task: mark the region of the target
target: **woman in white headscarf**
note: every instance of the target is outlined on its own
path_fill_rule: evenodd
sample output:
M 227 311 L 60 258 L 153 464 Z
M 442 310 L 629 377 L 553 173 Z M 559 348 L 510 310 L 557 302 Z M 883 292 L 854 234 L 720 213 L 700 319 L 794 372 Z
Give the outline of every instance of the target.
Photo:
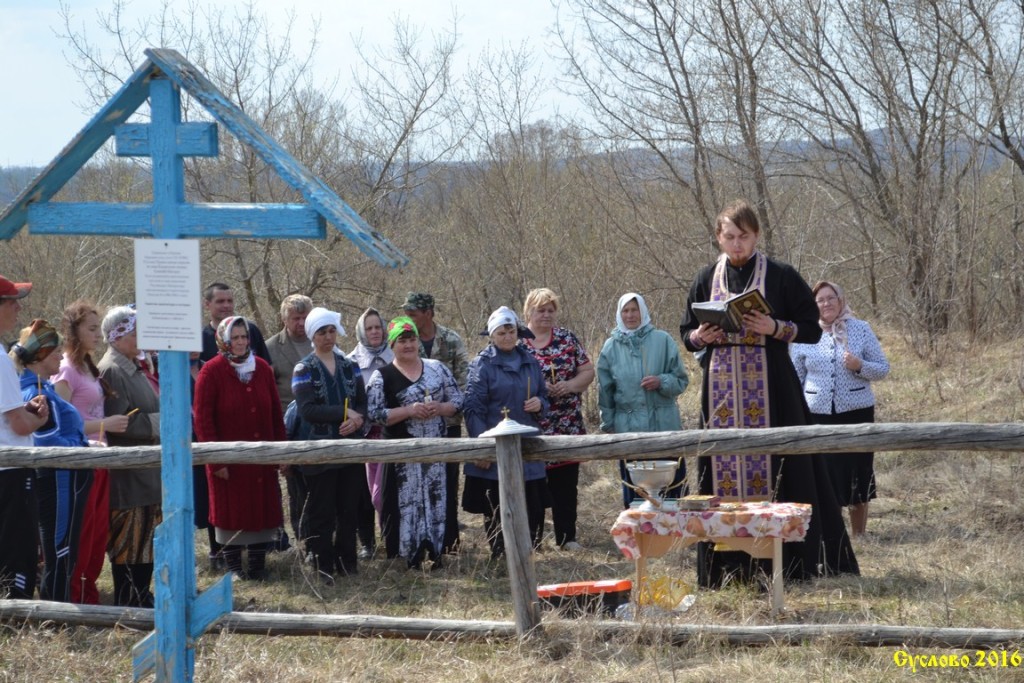
M 299 362 L 293 372 L 292 388 L 300 420 L 295 440 L 358 439 L 365 435 L 364 418 L 367 406 L 365 385 L 358 367 L 337 350 L 337 338 L 345 335 L 339 313 L 318 307 L 309 312 L 305 322 L 305 330 L 313 345 L 313 352 Z M 358 573 L 356 543 L 358 506 L 361 489 L 366 487 L 365 466 L 356 464 L 301 465 L 307 488 L 301 529 L 305 532 L 306 551 L 311 554 L 321 584 L 333 585 L 336 572 L 346 576 Z
M 507 418 L 526 426 L 537 427 L 549 408 L 546 384 L 538 362 L 518 341 L 522 336 L 532 336 L 532 332 L 521 325 L 517 315 L 505 305 L 491 313 L 486 324 L 490 343 L 471 361 L 463 406 L 463 412 L 469 436 L 475 439 Z M 465 481 L 462 500 L 463 510 L 472 514 L 482 514 L 492 559 L 496 559 L 504 554 L 504 538 L 501 527 L 500 492 L 497 467 L 486 461 L 464 463 Z M 544 462 L 525 461 L 523 465 L 527 519 L 533 546 L 538 548 L 542 539 L 547 493 Z
M 218 355 L 206 362 L 199 373 L 195 388 L 194 423 L 199 442 L 255 441 L 277 441 L 285 439 L 284 422 L 273 371 L 268 363 L 254 354 L 250 346 L 248 321 L 243 317 L 231 316 L 221 321 L 216 331 Z M 264 580 L 266 576 L 265 559 L 269 544 L 276 541 L 283 520 L 276 466 L 261 464 L 206 465 L 210 518 L 227 567 L 238 579 Z M 247 569 L 243 570 L 243 550 L 247 551 Z
M 820 315 L 819 324 L 824 333 L 816 344 L 791 344 L 790 351 L 814 424 L 854 424 L 874 422 L 875 398 L 869 382 L 884 378 L 889 373 L 889 364 L 877 338 L 867 322 L 854 317 L 841 286 L 831 282 L 820 281 L 812 289 Z M 876 497 L 872 452 L 829 454 L 825 459 L 831 482 L 840 506 L 849 506 L 852 536 L 862 535 L 866 530 L 869 501 Z
M 682 425 L 676 399 L 688 386 L 689 378 L 680 356 L 678 346 L 669 333 L 653 327 L 644 297 L 631 291 L 619 298 L 616 311 L 616 325 L 603 347 L 598 360 L 600 427 L 604 433 L 618 433 L 670 431 L 682 430 Z M 624 506 L 628 508 L 636 495 L 624 461 L 620 461 Z M 672 497 L 685 495 L 685 464 L 681 461 L 669 491 Z

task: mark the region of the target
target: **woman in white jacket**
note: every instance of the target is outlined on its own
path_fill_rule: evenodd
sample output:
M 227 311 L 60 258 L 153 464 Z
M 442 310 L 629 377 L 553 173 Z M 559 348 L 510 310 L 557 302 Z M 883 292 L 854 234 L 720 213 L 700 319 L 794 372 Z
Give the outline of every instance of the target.
M 889 373 L 889 364 L 877 338 L 868 323 L 853 316 L 842 289 L 835 283 L 820 281 L 812 288 L 820 316 L 819 322 L 824 332 L 818 344 L 791 344 L 790 353 L 801 382 L 805 398 L 816 424 L 854 424 L 874 422 L 875 399 L 870 382 L 884 378 Z M 826 460 L 831 481 L 840 506 L 850 506 L 851 535 L 858 536 L 866 531 L 869 501 L 876 497 L 872 451 L 829 455 Z

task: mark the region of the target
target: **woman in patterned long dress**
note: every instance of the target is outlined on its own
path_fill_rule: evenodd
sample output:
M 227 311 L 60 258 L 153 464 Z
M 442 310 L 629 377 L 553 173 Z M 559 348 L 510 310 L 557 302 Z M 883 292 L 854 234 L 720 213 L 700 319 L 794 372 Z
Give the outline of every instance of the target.
M 855 318 L 839 285 L 822 280 L 812 288 L 820 314 L 819 323 L 824 333 L 817 344 L 792 344 L 790 352 L 814 422 L 818 424 L 857 424 L 874 422 L 875 398 L 869 382 L 885 378 L 889 371 L 889 363 L 874 332 L 866 321 Z M 829 454 L 825 461 L 839 505 L 850 507 L 851 532 L 854 537 L 866 532 L 869 501 L 876 497 L 872 452 Z
M 544 435 L 577 435 L 586 433 L 582 410 L 581 395 L 596 377 L 594 367 L 582 344 L 572 332 L 557 325 L 559 300 L 552 290 L 545 288 L 530 290 L 524 302 L 523 313 L 527 326 L 535 337 L 521 339 L 520 343 L 532 354 L 539 364 L 546 384 L 550 403 L 549 411 L 538 421 Z M 556 545 L 564 550 L 575 551 L 582 550 L 576 535 L 580 462 L 556 462 L 546 464 L 546 475 L 550 498 Z
M 394 353 L 393 361 L 372 374 L 368 389 L 368 411 L 370 420 L 384 426 L 384 437 L 390 439 L 413 438 L 444 438 L 446 431 L 445 418 L 453 417 L 461 409 L 463 398 L 452 373 L 443 362 L 420 358 L 418 330 L 411 319 L 403 316 L 395 319 L 388 326 L 388 342 Z M 435 569 L 440 567 L 445 528 L 446 472 L 444 463 L 395 463 L 384 465 L 383 482 L 382 518 L 386 550 L 389 558 L 404 557 L 410 568 L 419 568 L 425 559 L 429 559 Z
M 722 254 L 717 262 L 701 270 L 693 282 L 679 331 L 687 349 L 698 354 L 703 371 L 701 425 L 707 428 L 752 428 L 805 425 L 811 421 L 788 350 L 791 343 L 816 343 L 821 335 L 817 309 L 809 286 L 792 266 L 770 259 L 756 249 L 760 230 L 757 215 L 748 203 L 738 200 L 718 215 L 716 234 Z M 796 502 L 812 504 L 812 517 L 804 543 L 784 543 L 784 576 L 794 579 L 860 571 L 821 455 L 796 456 L 747 454 L 698 457 L 698 482 L 700 493 L 752 500 L 773 499 L 780 502 Z M 692 303 L 721 300 L 757 288 L 773 309 L 772 318 L 755 310 L 744 315 L 744 326 L 738 333 L 726 334 L 721 328 L 698 321 L 693 312 Z M 698 544 L 698 583 L 706 587 L 718 587 L 733 576 L 749 579 L 768 568 L 739 551 L 716 551 L 709 542 Z

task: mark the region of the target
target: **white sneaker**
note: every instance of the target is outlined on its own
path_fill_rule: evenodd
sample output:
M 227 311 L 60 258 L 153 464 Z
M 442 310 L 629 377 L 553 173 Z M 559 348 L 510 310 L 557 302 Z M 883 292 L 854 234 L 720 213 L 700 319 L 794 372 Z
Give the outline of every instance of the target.
M 584 550 L 582 545 L 575 541 L 570 541 L 561 546 L 562 550 L 572 552 L 580 551 Z

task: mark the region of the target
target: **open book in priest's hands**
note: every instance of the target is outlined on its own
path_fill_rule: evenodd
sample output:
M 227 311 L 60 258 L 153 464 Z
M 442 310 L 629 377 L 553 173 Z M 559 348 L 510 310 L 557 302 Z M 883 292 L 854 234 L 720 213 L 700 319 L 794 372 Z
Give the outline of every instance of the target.
M 720 301 L 694 302 L 692 306 L 694 315 L 701 323 L 705 322 L 720 327 L 725 333 L 734 333 L 739 331 L 743 325 L 743 313 L 756 310 L 770 317 L 773 313 L 773 309 L 758 289 L 753 289 Z

